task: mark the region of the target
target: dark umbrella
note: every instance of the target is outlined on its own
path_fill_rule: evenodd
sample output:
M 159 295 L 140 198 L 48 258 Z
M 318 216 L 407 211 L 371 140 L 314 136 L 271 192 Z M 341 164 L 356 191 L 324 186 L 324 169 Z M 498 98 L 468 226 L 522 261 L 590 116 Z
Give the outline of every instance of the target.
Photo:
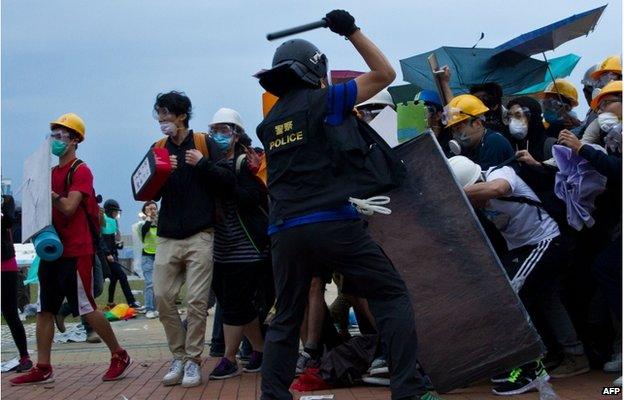
M 570 40 L 589 34 L 595 27 L 606 6 L 605 5 L 598 8 L 574 15 L 549 25 L 521 35 L 495 48 L 499 52 L 510 50 L 530 56 L 554 49 L 560 45 Z
M 547 66 L 546 62 L 534 59 L 522 54 L 511 51 L 505 52 L 504 56 L 497 56 L 498 51 L 494 49 L 449 47 L 442 47 L 435 50 L 401 60 L 400 62 L 404 80 L 423 89 L 437 90 L 427 57 L 434 52 L 440 65 L 448 65 L 452 72 L 450 84 L 452 90 L 457 93 L 467 91 L 470 86 L 488 82 L 496 82 L 502 86 L 504 94 L 513 94 L 525 88 L 543 81 Z

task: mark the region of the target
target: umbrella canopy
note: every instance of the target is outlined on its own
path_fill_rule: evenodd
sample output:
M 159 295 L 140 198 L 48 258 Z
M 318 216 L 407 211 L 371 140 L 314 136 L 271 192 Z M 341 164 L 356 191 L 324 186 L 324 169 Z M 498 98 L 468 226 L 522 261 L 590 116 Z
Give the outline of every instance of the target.
M 542 82 L 547 69 L 547 63 L 512 51 L 505 52 L 504 56 L 497 56 L 498 51 L 494 49 L 450 47 L 442 47 L 435 50 L 400 60 L 404 80 L 423 89 L 437 90 L 427 58 L 431 53 L 435 53 L 440 65 L 448 65 L 452 72 L 450 86 L 455 93 L 468 91 L 470 86 L 488 82 L 495 82 L 502 86 L 504 94 L 512 94 L 532 85 Z
M 538 29 L 519 36 L 497 47 L 496 50 L 500 52 L 511 50 L 527 55 L 532 55 L 542 53 L 546 51 L 553 50 L 563 43 L 581 36 L 584 36 L 593 31 L 606 6 L 606 5 L 582 13 L 575 15 Z
M 388 87 L 388 90 L 392 97 L 395 104 L 413 101 L 417 93 L 418 93 L 422 90 L 420 88 L 414 85 L 410 84 L 404 84 L 400 85 Z
M 569 54 L 564 56 L 551 59 L 548 62 L 552 75 L 555 79 L 569 76 L 572 71 L 575 67 L 580 59 L 580 56 L 573 54 Z M 516 94 L 523 95 L 542 92 L 546 89 L 548 85 L 552 83 L 552 78 L 549 72 L 546 72 L 543 82 L 537 84 L 524 89 Z
M 332 84 L 338 84 L 355 78 L 365 73 L 364 72 L 349 70 L 330 70 L 330 80 Z

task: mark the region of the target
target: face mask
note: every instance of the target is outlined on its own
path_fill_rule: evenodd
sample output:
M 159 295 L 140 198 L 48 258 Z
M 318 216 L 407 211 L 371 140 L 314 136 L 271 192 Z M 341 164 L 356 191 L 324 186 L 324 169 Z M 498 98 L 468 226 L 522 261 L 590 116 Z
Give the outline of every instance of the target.
M 51 153 L 57 157 L 61 157 L 66 152 L 68 148 L 68 144 L 65 142 L 57 139 L 53 139 L 51 142 Z
M 177 129 L 176 125 L 172 122 L 161 122 L 160 124 L 160 128 L 162 133 L 168 136 L 174 136 L 177 131 Z
M 212 135 L 212 139 L 214 140 L 218 147 L 221 152 L 224 153 L 229 149 L 231 143 L 232 137 L 230 136 L 219 133 L 216 133 Z
M 612 128 L 620 122 L 618 118 L 615 114 L 608 112 L 604 113 L 602 113 L 598 115 L 597 119 L 601 130 L 605 132 L 609 132 Z
M 546 109 L 548 110 L 544 110 L 543 114 L 545 121 L 549 123 L 549 124 L 558 123 L 562 122 L 562 119 L 558 112 L 554 110 Z
M 519 119 L 514 118 L 510 120 L 509 126 L 509 130 L 510 134 L 513 138 L 517 140 L 521 140 L 525 138 L 528 132 L 528 128 L 527 124 L 523 121 Z
M 464 132 L 460 132 L 462 133 L 457 133 L 453 135 L 453 139 L 449 141 L 449 147 L 452 152 L 456 155 L 462 154 L 462 152 L 465 153 L 470 149 L 470 137 Z

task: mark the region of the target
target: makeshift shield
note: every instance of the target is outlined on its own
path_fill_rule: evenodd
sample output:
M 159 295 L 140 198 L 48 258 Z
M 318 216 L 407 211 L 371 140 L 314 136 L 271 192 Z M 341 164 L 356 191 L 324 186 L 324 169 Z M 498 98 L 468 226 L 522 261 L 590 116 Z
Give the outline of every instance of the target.
M 437 391 L 446 392 L 498 374 L 537 358 L 543 353 L 544 347 L 523 306 L 511 287 L 502 266 L 477 219 L 475 214 L 454 177 L 440 147 L 430 133 L 425 133 L 403 144 L 394 149 L 407 165 L 408 175 L 402 186 L 390 192 L 392 215 L 370 217 L 369 232 L 381 245 L 407 284 L 414 305 L 419 351 L 419 362 L 430 377 Z

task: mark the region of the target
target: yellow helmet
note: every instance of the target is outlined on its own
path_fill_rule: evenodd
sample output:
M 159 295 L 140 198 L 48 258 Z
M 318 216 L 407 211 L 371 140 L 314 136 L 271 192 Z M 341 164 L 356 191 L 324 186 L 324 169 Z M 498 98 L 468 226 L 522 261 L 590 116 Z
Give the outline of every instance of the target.
M 578 106 L 578 93 L 576 89 L 573 84 L 566 80 L 562 79 L 556 79 L 554 83 L 551 82 L 547 88 L 543 92 L 538 94 L 538 97 L 542 98 L 546 95 L 553 95 L 557 96 L 560 95 L 568 99 L 571 103 L 573 108 L 574 107 Z
M 616 81 L 611 81 L 601 89 L 598 95 L 592 100 L 591 105 L 592 109 L 597 111 L 601 101 L 604 96 L 610 94 L 622 94 L 622 80 Z
M 443 118 L 446 127 L 449 127 L 465 120 L 483 115 L 490 110 L 480 99 L 473 95 L 468 94 L 464 94 L 455 97 L 450 101 L 444 109 Z
M 80 139 L 79 141 L 82 142 L 85 137 L 85 125 L 83 120 L 79 116 L 74 113 L 67 113 L 62 115 L 55 120 L 50 123 L 52 130 L 56 126 L 62 126 L 68 128 L 77 133 Z
M 596 80 L 600 78 L 600 76 L 608 72 L 613 72 L 622 75 L 622 64 L 620 56 L 614 55 L 615 56 L 610 56 L 605 59 L 600 65 L 598 69 L 592 73 L 591 77 Z

